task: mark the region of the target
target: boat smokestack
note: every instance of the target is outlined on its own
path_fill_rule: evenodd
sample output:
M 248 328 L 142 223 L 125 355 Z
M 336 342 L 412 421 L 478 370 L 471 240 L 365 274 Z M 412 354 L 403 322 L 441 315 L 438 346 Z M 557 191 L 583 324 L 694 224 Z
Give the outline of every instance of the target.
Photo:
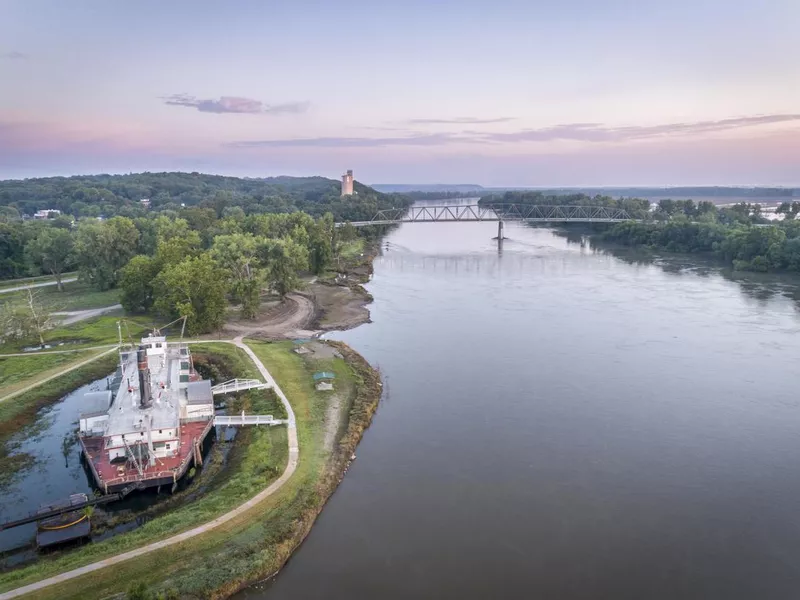
M 152 403 L 150 379 L 150 374 L 148 366 L 146 348 L 143 346 L 139 346 L 137 354 L 139 380 L 140 398 L 140 408 L 149 408 Z

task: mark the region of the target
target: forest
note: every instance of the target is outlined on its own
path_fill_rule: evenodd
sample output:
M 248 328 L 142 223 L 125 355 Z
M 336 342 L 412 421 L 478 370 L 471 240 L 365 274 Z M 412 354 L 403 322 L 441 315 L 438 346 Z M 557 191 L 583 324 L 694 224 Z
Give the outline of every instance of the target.
M 322 177 L 302 177 L 242 178 L 192 173 L 170 172 L 121 175 L 99 175 L 0 181 L 0 218 L 22 217 L 44 209 L 55 209 L 78 218 L 123 216 L 133 218 L 148 214 L 141 200 L 149 200 L 149 211 L 176 211 L 191 207 L 212 208 L 221 216 L 226 208 L 239 207 L 245 214 L 303 212 L 317 217 L 330 212 L 337 221 L 370 219 L 378 210 L 408 206 L 410 199 L 398 194 L 384 194 L 355 181 L 353 196 L 340 198 L 340 182 Z
M 800 209 L 799 202 L 783 202 L 776 211 L 784 216 L 783 220 L 770 222 L 764 219 L 759 204 L 740 203 L 733 206 L 720 208 L 709 202 L 662 200 L 652 214 L 652 220 L 637 222 L 633 221 L 616 224 L 600 235 L 602 239 L 625 245 L 679 253 L 706 253 L 715 255 L 736 270 L 800 272 L 800 221 L 795 219 Z
M 482 196 L 479 201 L 479 205 L 496 204 L 528 204 L 551 205 L 590 206 L 601 206 L 625 209 L 632 218 L 647 218 L 650 211 L 650 202 L 644 199 L 634 198 L 616 198 L 600 195 L 591 196 L 583 193 L 577 193 L 561 195 L 547 194 L 540 191 L 508 191 L 501 194 L 493 194 Z
M 383 194 L 357 183 L 354 195 L 340 198 L 338 182 L 321 178 L 280 178 L 256 180 L 178 173 L 61 178 L 0 183 L 0 279 L 46 274 L 53 276 L 61 290 L 63 274 L 77 270 L 80 280 L 100 291 L 120 288 L 122 306 L 130 313 L 157 313 L 166 317 L 187 317 L 190 334 L 212 331 L 222 326 L 228 301 L 240 306 L 242 318 L 255 318 L 264 290 L 282 297 L 297 287 L 301 273 L 320 274 L 328 268 L 342 245 L 353 241 L 358 234 L 352 226 L 334 227 L 335 221 L 372 217 L 381 208 L 410 206 L 411 200 L 399 195 Z M 25 333 L 31 328 L 23 319 L 33 308 L 6 303 L 2 307 L 3 331 Z M 63 214 L 47 219 L 31 219 L 20 216 L 44 208 L 61 210 Z M 139 201 L 150 199 L 149 208 Z

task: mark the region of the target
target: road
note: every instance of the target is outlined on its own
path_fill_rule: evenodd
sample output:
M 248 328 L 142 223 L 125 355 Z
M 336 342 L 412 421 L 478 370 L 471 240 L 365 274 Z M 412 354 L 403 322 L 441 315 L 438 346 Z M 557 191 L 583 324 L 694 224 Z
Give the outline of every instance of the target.
M 57 285 L 57 282 L 53 281 L 49 281 L 47 282 L 35 283 L 31 284 L 18 286 L 14 287 L 0 289 L 0 294 L 13 292 L 20 291 L 31 288 L 35 288 L 51 286 Z M 77 281 L 78 277 L 71 277 L 62 279 L 62 284 L 68 283 L 72 282 Z
M 251 358 L 266 382 L 270 384 L 281 401 L 288 415 L 288 434 L 289 456 L 286 468 L 279 478 L 251 499 L 234 509 L 207 523 L 177 535 L 76 569 L 0 594 L 0 600 L 8 600 L 36 592 L 47 587 L 61 583 L 146 554 L 172 546 L 212 530 L 237 517 L 279 490 L 290 478 L 295 471 L 299 461 L 299 447 L 296 426 L 296 418 L 289 401 L 267 369 L 253 351 L 243 342 L 242 335 L 232 340 L 222 340 L 221 343 L 231 343 L 242 349 Z M 188 342 L 192 343 L 209 343 L 207 342 Z

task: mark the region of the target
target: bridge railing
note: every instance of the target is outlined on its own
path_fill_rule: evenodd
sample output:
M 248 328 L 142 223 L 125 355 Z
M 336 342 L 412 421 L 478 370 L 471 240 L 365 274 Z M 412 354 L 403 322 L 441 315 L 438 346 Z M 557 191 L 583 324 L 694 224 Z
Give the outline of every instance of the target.
M 276 419 L 271 415 L 216 415 L 214 418 L 214 425 L 221 426 L 237 426 L 252 425 L 256 426 L 263 425 L 273 426 L 285 423 L 287 421 L 280 419 Z
M 398 209 L 380 210 L 371 220 L 351 222 L 353 226 L 360 227 L 372 225 L 385 225 L 397 223 L 426 222 L 489 221 L 567 222 L 618 222 L 634 220 L 625 209 L 604 206 L 556 205 L 521 204 L 488 204 L 484 205 L 414 206 L 407 209 Z
M 255 379 L 235 379 L 213 386 L 211 389 L 213 395 L 223 394 L 252 389 L 259 389 L 268 388 L 269 384 L 260 381 Z

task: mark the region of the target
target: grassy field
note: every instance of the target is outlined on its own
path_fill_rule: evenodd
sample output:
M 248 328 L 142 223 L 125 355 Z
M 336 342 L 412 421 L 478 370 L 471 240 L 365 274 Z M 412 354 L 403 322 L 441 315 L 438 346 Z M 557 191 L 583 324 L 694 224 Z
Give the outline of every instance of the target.
M 122 322 L 122 334 L 124 344 L 132 340 L 138 343 L 139 338 L 151 331 L 153 327 L 165 322 L 146 316 L 123 317 L 106 315 L 70 325 L 57 327 L 45 332 L 44 339 L 47 344 L 56 345 L 63 342 L 68 342 L 69 346 L 61 347 L 54 347 L 53 350 L 79 350 L 84 348 L 118 343 L 118 333 L 117 322 Z M 22 348 L 31 344 L 30 340 L 23 342 L 10 342 L 0 345 L 0 354 L 14 353 L 21 352 Z M 166 334 L 175 337 L 176 332 L 164 330 Z
M 38 356 L 17 356 L 4 358 L 0 357 L 0 399 L 13 392 L 39 380 L 43 379 L 72 365 L 83 361 L 100 351 L 88 351 L 59 354 L 50 354 Z
M 316 516 L 337 484 L 339 475 L 373 413 L 379 393 L 378 377 L 359 356 L 341 347 L 349 362 L 339 359 L 320 361 L 303 359 L 290 351 L 291 343 L 256 343 L 251 346 L 277 380 L 295 409 L 301 451 L 298 469 L 289 481 L 277 492 L 245 513 L 208 533 L 170 547 L 38 592 L 36 598 L 85 598 L 87 589 L 96 597 L 108 597 L 130 590 L 134 580 L 150 590 L 137 597 L 153 598 L 168 595 L 184 598 L 219 598 L 234 592 L 247 582 L 269 575 L 278 569 L 307 534 Z M 188 506 L 153 520 L 134 531 L 16 571 L 0 574 L 0 593 L 45 577 L 167 536 L 209 519 L 255 494 L 285 465 L 287 444 L 285 428 L 249 430 L 253 437 L 246 446 L 245 454 L 232 470 L 230 485 L 212 492 Z M 323 446 L 328 395 L 314 390 L 311 374 L 321 368 L 337 372 L 337 390 L 349 399 L 350 421 L 338 444 L 329 453 Z M 205 344 L 196 350 L 199 356 L 222 345 Z M 237 350 L 227 347 L 220 352 L 237 355 Z
M 87 283 L 78 281 L 64 283 L 64 291 L 59 291 L 56 286 L 49 286 L 37 288 L 33 290 L 43 304 L 53 311 L 70 311 L 100 308 L 113 305 L 119 303 L 120 289 L 113 289 L 105 291 L 98 291 Z M 9 292 L 0 294 L 0 304 L 8 302 L 23 301 L 27 298 L 27 291 L 22 290 L 17 292 Z

